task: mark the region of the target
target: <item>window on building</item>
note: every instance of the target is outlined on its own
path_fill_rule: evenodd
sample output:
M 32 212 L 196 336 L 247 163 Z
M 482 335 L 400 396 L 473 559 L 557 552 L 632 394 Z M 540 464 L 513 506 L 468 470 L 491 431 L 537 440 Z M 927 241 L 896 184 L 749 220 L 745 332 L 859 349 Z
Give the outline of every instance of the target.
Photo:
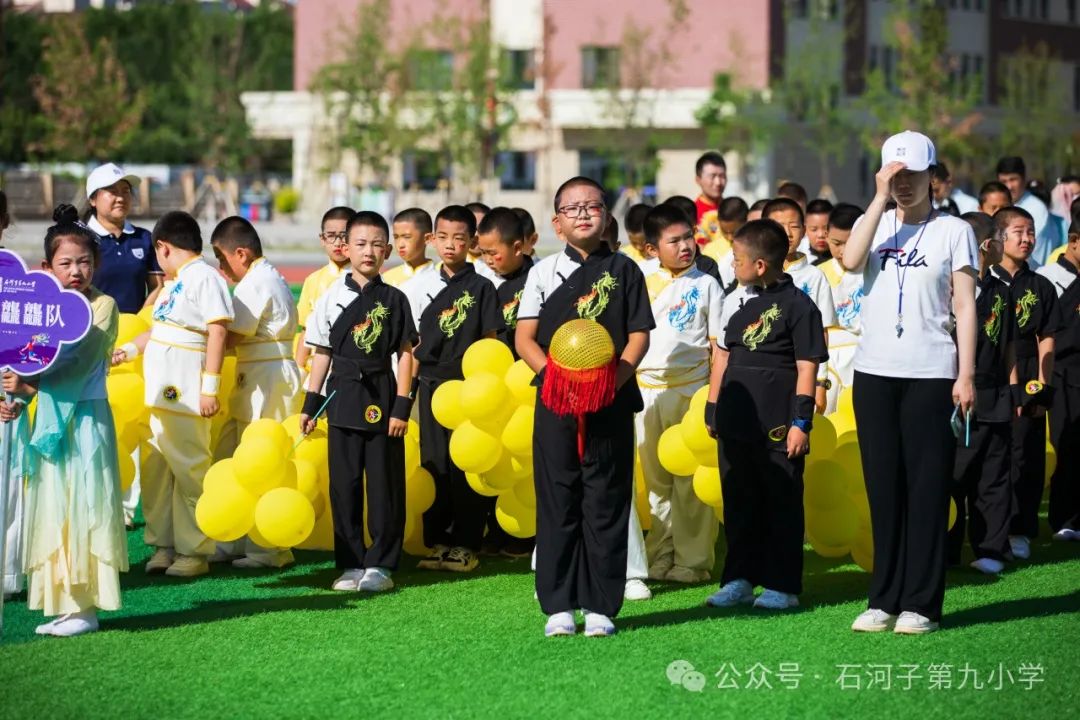
M 500 179 L 500 186 L 502 190 L 534 190 L 536 186 L 536 152 L 506 151 L 496 154 L 496 172 Z
M 620 58 L 619 47 L 586 46 L 581 49 L 582 59 L 582 88 L 593 88 L 618 87 L 620 80 Z
M 535 52 L 531 49 L 522 50 L 515 49 L 513 50 L 504 50 L 502 56 L 502 65 L 503 81 L 510 89 L 533 89 L 535 85 Z
M 634 168 L 620 159 L 620 155 L 612 150 L 606 152 L 588 149 L 579 150 L 579 174 L 594 180 L 602 185 L 606 190 L 606 201 L 609 207 L 616 201 L 622 189 L 631 185 L 642 190 L 644 198 L 655 200 L 656 171 L 657 165 L 654 161 L 649 168 L 638 168 L 645 177 L 634 178 Z
M 432 91 L 452 89 L 453 77 L 453 53 L 448 51 L 423 49 L 411 51 L 407 61 L 407 75 L 410 89 Z
M 406 152 L 403 156 L 402 180 L 404 189 L 431 191 L 438 189 L 441 183 L 450 177 L 449 163 L 446 162 L 444 156 L 435 151 L 414 150 Z

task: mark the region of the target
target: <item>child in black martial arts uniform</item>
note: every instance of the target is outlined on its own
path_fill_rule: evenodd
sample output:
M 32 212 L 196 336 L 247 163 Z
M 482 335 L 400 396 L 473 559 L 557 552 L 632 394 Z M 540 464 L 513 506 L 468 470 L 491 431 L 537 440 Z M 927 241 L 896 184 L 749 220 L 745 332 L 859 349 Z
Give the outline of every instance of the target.
M 618 613 L 624 599 L 629 519 L 633 489 L 634 441 L 633 414 L 643 408 L 634 373 L 646 350 L 654 322 L 642 273 L 633 259 L 611 250 L 601 236 L 609 220 L 602 187 L 588 178 L 576 177 L 565 182 L 556 193 L 554 226 L 566 241 L 564 251 L 543 259 L 530 270 L 519 309 L 516 346 L 520 355 L 538 375 L 538 382 L 543 385 L 548 349 L 555 332 L 570 320 L 593 320 L 603 326 L 612 339 L 618 366 L 615 376 L 614 403 L 584 417 L 583 453 L 579 454 L 578 417 L 555 415 L 541 399 L 536 405 L 534 427 L 534 466 L 537 506 L 536 589 L 541 608 L 548 617 L 545 635 L 569 635 L 576 632 L 574 610 L 583 610 L 586 636 L 605 636 L 616 632 L 610 617 Z
M 481 254 L 481 260 L 493 271 L 497 305 L 505 326 L 505 333 L 502 338 L 517 361 L 518 356 L 513 343 L 520 303 L 528 273 L 534 262 L 527 252 L 527 238 L 522 217 L 517 211 L 504 207 L 497 207 L 489 211 L 480 222 L 477 229 L 477 241 Z M 532 538 L 515 538 L 509 535 L 498 525 L 494 512 L 496 498 L 488 498 L 487 531 L 482 550 L 484 554 L 500 554 L 510 557 L 531 557 L 534 542 Z
M 426 277 L 420 291 L 431 299 L 422 312 L 419 323 L 420 342 L 415 353 L 418 362 L 420 445 L 421 463 L 434 477 L 436 489 L 435 503 L 423 515 L 424 542 L 433 552 L 418 564 L 418 568 L 470 572 L 478 566 L 477 554 L 482 542 L 488 506 L 486 500 L 469 486 L 463 472 L 452 463 L 449 450 L 450 431 L 435 420 L 431 408 L 431 397 L 441 384 L 451 379 L 463 379 L 461 361 L 468 347 L 482 338 L 497 338 L 505 329 L 497 309 L 495 288 L 489 280 L 479 275 L 468 259 L 469 251 L 476 243 L 476 217 L 464 206 L 452 205 L 441 210 L 436 217 L 433 243 L 441 261 L 439 272 Z
M 335 393 L 327 407 L 331 512 L 333 517 L 335 564 L 345 573 L 332 584 L 335 590 L 385 591 L 394 587 L 390 575 L 400 560 L 405 520 L 405 462 L 404 437 L 412 404 L 413 348 L 417 338 L 408 300 L 403 292 L 383 282 L 379 272 L 391 249 L 388 224 L 379 214 L 363 210 L 349 219 L 346 230 L 350 272 L 343 274 L 318 300 L 306 328 L 305 342 L 316 349 L 301 419 L 301 429 L 306 434 L 315 428 L 315 416 L 325 399 L 319 392 L 330 369 L 327 393 Z M 371 547 L 364 547 L 365 473 Z M 396 379 L 390 364 L 395 352 L 398 356 Z
M 1032 217 L 1024 208 L 1014 206 L 1000 209 L 994 214 L 995 236 L 1003 242 L 1003 259 L 991 271 L 1009 287 L 1015 313 L 1017 369 L 1024 396 L 1021 415 L 1013 419 L 1012 439 L 1011 478 L 1014 505 L 1009 534 L 1010 550 L 1016 559 L 1030 558 L 1030 540 L 1038 535 L 1038 513 L 1045 484 L 1046 440 L 1046 411 L 1050 406 L 1053 390 L 1051 385 L 1054 355 L 1054 335 L 1060 320 L 1057 310 L 1057 295 L 1050 281 L 1031 270 L 1026 262 L 1035 247 L 1036 236 Z
M 1080 541 L 1080 278 L 1080 202 L 1074 201 L 1072 205 L 1073 220 L 1065 249 L 1057 261 L 1041 267 L 1037 272 L 1052 282 L 1058 294 L 1058 307 L 1061 325 L 1055 337 L 1053 384 L 1055 388 L 1050 410 L 1050 438 L 1057 456 L 1057 464 L 1050 481 L 1048 520 L 1056 540 Z
M 1018 382 L 1015 349 L 1015 320 L 1009 287 L 988 270 L 1002 260 L 1002 242 L 994 233 L 993 220 L 985 213 L 973 212 L 962 216 L 973 228 L 980 255 L 980 274 L 977 286 L 976 308 L 978 327 L 975 375 L 976 403 L 968 434 L 967 428 L 960 432 L 955 456 L 953 497 L 957 510 L 956 522 L 949 532 L 948 557 L 950 564 L 959 564 L 966 525 L 975 559 L 970 566 L 984 573 L 994 575 L 1002 571 L 1009 552 L 1008 530 L 1012 512 L 1011 467 L 1011 423 L 1016 414 Z
M 815 382 L 818 365 L 828 359 L 821 314 L 811 299 L 782 271 L 789 246 L 786 231 L 774 220 L 757 220 L 739 228 L 733 239 L 733 264 L 738 282 L 750 291 L 742 307 L 726 302 L 721 325 L 725 328 L 712 369 L 706 415 L 711 434 L 720 439 L 719 460 L 724 506 L 727 550 L 720 589 L 707 599 L 707 604 L 719 608 L 751 603 L 756 607 L 782 610 L 797 606 L 802 583 L 804 525 L 803 504 L 803 473 L 815 404 Z M 756 600 L 752 590 L 760 584 L 765 590 Z

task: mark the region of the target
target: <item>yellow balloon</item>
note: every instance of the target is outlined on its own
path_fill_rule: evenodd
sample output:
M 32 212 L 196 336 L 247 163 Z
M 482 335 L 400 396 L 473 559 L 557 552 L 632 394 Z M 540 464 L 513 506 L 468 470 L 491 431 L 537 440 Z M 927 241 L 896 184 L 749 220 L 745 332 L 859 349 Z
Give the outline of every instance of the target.
M 651 527 L 651 510 L 649 500 L 649 492 L 646 485 L 639 455 L 635 452 L 634 471 L 634 505 L 641 525 L 643 530 L 649 530 Z
M 135 477 L 135 465 L 130 452 L 121 446 L 118 453 L 118 466 L 120 485 L 121 491 L 126 492 L 133 484 Z
M 677 476 L 692 476 L 698 465 L 698 462 L 683 440 L 682 433 L 679 425 L 673 425 L 663 432 L 658 440 L 657 451 L 658 459 L 662 466 L 671 474 Z
M 485 419 L 497 414 L 506 407 L 507 397 L 507 390 L 501 376 L 486 372 L 477 372 L 465 379 L 462 386 L 460 395 L 462 412 L 475 424 L 482 423 Z
M 844 387 L 839 394 L 837 400 L 836 411 L 831 415 L 846 416 L 850 416 L 854 424 L 853 395 L 852 387 Z
M 855 541 L 851 546 L 851 552 L 852 558 L 859 567 L 866 572 L 872 572 L 874 555 L 872 533 L 868 525 L 866 526 L 861 526 L 857 532 Z
M 691 399 L 688 412 L 696 413 L 704 421 L 704 409 L 708 400 L 709 386 L 705 384 L 695 392 Z
M 208 470 L 203 479 L 203 493 L 216 491 L 220 486 L 232 483 L 237 483 L 234 473 L 234 461 L 231 457 L 214 463 Z
M 513 475 L 519 480 L 523 479 L 527 477 L 531 478 L 533 474 L 533 467 L 532 458 L 523 458 L 516 456 L 511 456 L 510 461 Z
M 535 484 L 532 478 L 517 482 L 513 487 L 512 491 L 516 499 L 523 507 L 535 510 L 536 506 Z
M 153 322 L 153 308 L 149 306 L 141 308 L 136 315 L 140 318 L 147 327 L 151 326 Z
M 421 458 L 419 445 L 416 440 L 406 435 L 404 442 L 405 469 L 406 475 L 411 474 L 414 470 L 420 466 Z
M 501 492 L 509 490 L 520 478 L 514 471 L 512 457 L 509 453 L 503 452 L 494 466 L 489 470 L 481 474 L 486 485 L 497 491 Z
M 475 473 L 465 472 L 466 480 L 470 487 L 478 494 L 487 497 L 496 497 L 500 492 L 488 486 L 481 475 Z
M 486 338 L 474 342 L 466 351 L 462 359 L 462 372 L 466 380 L 477 374 L 486 372 L 491 373 L 501 378 L 515 361 L 508 346 L 501 341 L 491 338 Z
M 198 527 L 208 537 L 219 542 L 232 542 L 244 536 L 253 526 L 255 515 L 255 498 L 234 481 L 224 481 L 214 484 L 213 492 L 204 492 L 196 503 L 195 516 Z
M 419 424 L 414 419 L 408 419 L 406 436 L 411 437 L 414 441 L 419 442 L 420 432 Z
M 816 460 L 806 465 L 804 473 L 804 501 L 806 505 L 817 511 L 829 511 L 838 506 L 844 501 L 848 499 L 848 483 L 844 468 L 835 462 L 827 460 Z
M 306 550 L 332 550 L 334 545 L 333 528 L 333 523 L 330 513 L 319 514 L 317 509 L 315 525 L 311 533 L 306 540 L 295 547 Z
M 689 450 L 696 455 L 700 453 L 705 455 L 717 453 L 717 441 L 709 435 L 704 418 L 704 411 L 695 412 L 691 409 L 684 416 L 679 426 L 684 443 Z
M 267 418 L 255 420 L 247 426 L 241 436 L 241 443 L 251 438 L 260 437 L 266 438 L 277 447 L 281 457 L 286 457 L 291 451 L 293 443 L 286 428 L 280 422 Z
M 297 447 L 293 457 L 296 459 L 304 459 L 314 464 L 319 471 L 328 466 L 328 440 L 325 435 L 321 436 L 317 435 L 313 432 L 306 437 Z
M 844 470 L 846 479 L 850 481 L 849 490 L 851 494 L 858 493 L 865 494 L 860 449 L 857 443 L 845 443 L 837 448 L 830 459 Z
M 699 464 L 711 468 L 718 468 L 718 456 L 719 448 L 714 439 L 714 444 L 711 450 L 701 451 L 703 452 L 693 451 L 693 455 Z
M 133 340 L 137 337 L 150 329 L 148 324 L 139 315 L 128 313 L 120 313 L 118 319 L 117 334 L 114 346 L 119 347 Z
M 501 434 L 502 443 L 511 454 L 521 457 L 530 457 L 533 452 L 533 436 L 534 408 L 525 406 L 519 406 L 514 411 L 504 428 Z
M 1045 486 L 1048 487 L 1052 476 L 1057 466 L 1057 457 L 1055 449 L 1048 445 L 1046 452 L 1045 475 Z
M 513 493 L 502 493 L 497 499 L 495 509 L 495 516 L 500 525 L 509 535 L 519 538 L 528 538 L 536 535 L 536 510 L 525 507 L 516 497 Z
M 808 460 L 822 460 L 827 459 L 832 455 L 836 448 L 837 439 L 835 427 L 828 417 L 821 415 L 815 415 L 809 439 L 810 449 Z
M 822 543 L 812 536 L 807 536 L 812 548 L 819 556 L 827 558 L 835 558 L 842 557 L 848 554 L 852 550 L 847 546 L 831 546 Z
M 301 458 L 294 458 L 289 461 L 293 466 L 296 478 L 295 483 L 295 487 L 314 505 L 321 493 L 319 485 L 318 474 L 318 469 L 311 461 Z
M 714 507 L 714 513 L 718 521 L 722 524 L 724 523 L 724 509 L 721 505 L 720 507 Z
M 253 523 L 247 534 L 248 539 L 260 547 L 269 549 L 277 547 L 271 541 L 263 537 L 259 532 L 257 526 Z
M 701 466 L 694 472 L 692 481 L 695 494 L 702 503 L 714 507 L 722 507 L 723 503 L 720 474 L 718 469 Z
M 116 424 L 122 428 L 129 423 L 136 422 L 142 414 L 144 407 L 144 383 L 142 377 L 130 373 L 111 374 L 106 377 L 106 385 L 109 402 Z
M 957 507 L 954 499 L 950 498 L 948 510 L 948 529 L 951 530 L 956 522 L 958 514 Z
M 488 433 L 498 438 L 501 437 L 503 431 L 513 415 L 517 407 L 507 395 L 506 401 L 501 404 L 495 411 L 488 415 L 472 420 L 473 424 Z
M 277 547 L 289 548 L 301 544 L 311 533 L 315 524 L 315 513 L 311 503 L 300 491 L 290 488 L 276 488 L 268 492 L 260 498 L 255 508 L 255 524 L 260 535 Z
M 257 497 L 281 485 L 286 479 L 286 463 L 278 447 L 269 439 L 261 435 L 242 440 L 234 453 L 234 474 L 240 485 Z
M 406 479 L 406 514 L 421 514 L 429 509 L 434 504 L 436 490 L 433 478 L 430 472 L 421 467 L 413 471 Z
M 433 393 L 431 399 L 431 412 L 437 422 L 446 428 L 455 429 L 467 421 L 462 409 L 461 392 L 464 382 L 460 380 L 449 380 L 441 384 Z
M 502 455 L 502 448 L 501 443 L 498 439 L 478 428 L 470 422 L 465 422 L 454 430 L 451 435 L 449 446 L 450 457 L 457 467 L 466 472 L 482 474 L 494 467 Z
M 808 535 L 815 538 L 822 544 L 834 547 L 849 546 L 854 541 L 859 525 L 858 513 L 852 501 L 845 496 L 835 505 L 827 511 L 818 511 L 811 507 L 806 510 L 806 531 Z
M 510 366 L 504 376 L 505 383 L 517 403 L 528 407 L 535 407 L 537 388 L 532 385 L 535 375 L 525 362 L 519 359 Z
M 416 527 L 412 536 L 405 538 L 403 545 L 403 551 L 407 554 L 416 557 L 425 557 L 430 554 L 431 548 L 426 547 L 423 542 L 422 525 L 422 518 L 417 518 Z

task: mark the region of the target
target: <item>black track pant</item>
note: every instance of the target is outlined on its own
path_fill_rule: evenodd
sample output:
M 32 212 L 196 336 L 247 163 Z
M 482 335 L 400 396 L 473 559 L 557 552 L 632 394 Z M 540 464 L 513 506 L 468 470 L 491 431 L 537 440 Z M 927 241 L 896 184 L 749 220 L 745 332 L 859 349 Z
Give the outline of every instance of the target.
M 1009 550 L 1008 537 L 1009 522 L 1012 515 L 1012 495 L 1010 479 L 1011 427 L 1010 422 L 990 423 L 972 421 L 970 446 L 965 447 L 962 442 L 957 445 L 952 495 L 957 508 L 957 521 L 949 533 L 948 557 L 951 564 L 959 563 L 966 528 L 975 557 L 1004 561 Z
M 432 474 L 436 489 L 435 503 L 423 514 L 423 533 L 426 546 L 444 545 L 465 548 L 477 553 L 481 546 L 488 509 L 487 499 L 474 491 L 468 484 L 463 471 L 456 467 L 450 459 L 449 442 L 451 431 L 438 423 L 431 413 L 431 398 L 435 390 L 446 380 L 421 379 L 419 394 L 419 413 L 421 465 Z
M 953 379 L 908 379 L 883 377 L 855 371 L 853 400 L 873 531 L 874 561 L 868 606 L 893 614 L 911 610 L 936 621 L 940 618 L 944 594 L 949 493 L 953 471 L 956 440 L 948 425 L 953 408 L 951 393 Z
M 1067 385 L 1059 375 L 1055 374 L 1056 391 L 1050 416 L 1051 438 L 1057 457 L 1057 463 L 1050 482 L 1049 511 L 1049 524 L 1055 532 L 1069 522 L 1074 529 L 1080 529 L 1080 385 Z M 1070 382 L 1080 382 L 1076 370 L 1070 370 Z
M 577 421 L 574 417 L 558 418 L 539 401 L 536 405 L 533 442 L 535 486 L 537 499 L 536 588 L 542 610 L 547 614 L 584 609 L 610 616 L 616 615 L 622 606 L 626 575 L 628 528 L 633 489 L 634 433 L 632 413 L 605 413 L 603 423 L 588 415 L 584 459 L 579 461 L 577 442 Z
M 340 569 L 355 569 L 377 567 L 393 570 L 397 568 L 401 553 L 405 520 L 405 472 L 404 439 L 382 434 L 342 428 L 331 425 L 328 432 L 330 484 L 329 491 L 334 529 L 335 566 Z M 365 471 L 366 471 L 367 523 L 372 539 L 371 548 L 365 547 L 364 534 Z
M 1046 416 L 1032 417 L 1025 415 L 1012 420 L 1012 460 L 1011 480 L 1014 503 L 1014 511 L 1010 527 L 1010 534 L 1035 538 L 1038 534 L 1038 514 L 1045 485 L 1046 457 Z
M 794 594 L 802 593 L 804 523 L 803 500 L 803 474 L 805 458 L 788 459 L 785 453 L 769 449 L 766 444 L 724 439 L 719 446 L 719 463 L 725 512 L 724 528 L 727 549 L 721 583 L 743 579 L 767 589 Z

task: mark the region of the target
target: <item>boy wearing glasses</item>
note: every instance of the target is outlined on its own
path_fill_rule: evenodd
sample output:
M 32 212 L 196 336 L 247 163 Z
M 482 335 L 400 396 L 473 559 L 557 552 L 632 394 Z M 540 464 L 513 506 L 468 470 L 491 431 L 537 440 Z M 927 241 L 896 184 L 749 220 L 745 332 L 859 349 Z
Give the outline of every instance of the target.
M 348 268 L 349 260 L 346 251 L 346 225 L 355 213 L 350 207 L 338 206 L 327 211 L 322 218 L 319 236 L 322 247 L 328 258 L 328 263 L 308 276 L 304 281 L 298 303 L 298 320 L 300 332 L 303 333 L 310 315 L 319 299 Z M 306 368 L 312 349 L 303 342 L 298 342 L 296 349 L 296 363 L 302 371 Z
M 327 408 L 331 511 L 333 520 L 335 564 L 343 573 L 332 585 L 333 590 L 382 592 L 393 588 L 391 574 L 400 560 L 405 518 L 405 469 L 404 438 L 412 403 L 413 348 L 417 339 L 408 301 L 403 292 L 384 283 L 379 272 L 391 249 L 388 224 L 377 212 L 359 211 L 347 222 L 349 269 L 317 302 L 306 332 L 306 342 L 316 348 L 300 423 L 305 435 L 315 428 L 315 416 L 327 399 L 319 392 L 332 365 L 327 389 L 335 394 Z M 364 497 L 368 503 L 367 524 L 373 541 L 369 548 L 364 543 Z M 390 367 L 393 355 L 398 356 L 396 378 Z
M 481 546 L 488 508 L 487 500 L 468 485 L 464 472 L 453 464 L 449 451 L 450 431 L 435 420 L 431 408 L 432 395 L 445 381 L 463 379 L 461 364 L 466 349 L 481 338 L 495 338 L 504 331 L 504 322 L 497 305 L 495 286 L 488 279 L 481 277 L 468 259 L 470 250 L 476 243 L 476 220 L 472 211 L 461 205 L 452 205 L 440 210 L 435 219 L 433 244 L 441 261 L 438 273 L 428 274 L 418 289 L 424 308 L 419 320 L 419 342 L 415 354 L 418 365 L 420 445 L 421 464 L 435 479 L 436 499 L 423 516 L 424 545 L 434 550 L 417 565 L 422 569 L 470 572 L 478 566 L 477 554 Z
M 643 406 L 634 371 L 649 348 L 649 334 L 655 325 L 642 272 L 634 261 L 622 253 L 613 252 L 602 236 L 609 220 L 602 187 L 589 178 L 576 177 L 564 182 L 555 195 L 555 231 L 566 243 L 564 251 L 540 260 L 529 273 L 519 308 L 516 341 L 517 352 L 544 383 L 547 350 L 556 331 L 569 320 L 584 319 L 598 321 L 610 334 L 618 361 L 613 404 L 583 418 L 584 433 L 579 450 L 579 418 L 554 414 L 542 401 L 536 403 L 533 440 L 537 512 L 536 587 L 541 608 L 547 616 L 545 636 L 568 635 L 576 633 L 575 610 L 583 611 L 586 636 L 608 636 L 616 632 L 611 617 L 618 613 L 624 600 L 629 526 L 633 488 L 634 442 L 634 416 Z

